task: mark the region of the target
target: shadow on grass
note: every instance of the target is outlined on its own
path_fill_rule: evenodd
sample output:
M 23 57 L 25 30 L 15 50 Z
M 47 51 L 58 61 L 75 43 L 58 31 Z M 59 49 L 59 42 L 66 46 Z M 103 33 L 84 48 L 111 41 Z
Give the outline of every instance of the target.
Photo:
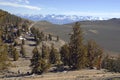
M 36 44 L 29 44 L 29 46 L 36 46 Z
M 1 78 L 13 78 L 16 77 L 14 78 L 19 77 L 23 77 L 32 75 L 32 74 L 28 72 L 25 74 L 15 74 L 7 75 L 0 77 Z

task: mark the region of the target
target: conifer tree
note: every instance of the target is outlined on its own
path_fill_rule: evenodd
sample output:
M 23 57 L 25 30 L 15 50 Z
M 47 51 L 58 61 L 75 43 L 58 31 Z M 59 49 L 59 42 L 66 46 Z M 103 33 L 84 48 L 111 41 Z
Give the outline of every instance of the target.
M 39 38 L 36 38 L 36 46 L 40 44 L 40 42 L 41 42 Z
M 57 36 L 57 41 L 59 41 L 59 36 Z
M 98 47 L 98 49 L 96 61 L 96 67 L 99 71 L 102 67 L 102 61 L 103 53 L 103 49 L 102 49 Z
M 100 69 L 101 67 L 101 62 L 102 64 L 101 60 L 102 62 L 102 57 L 103 51 L 96 43 L 95 41 L 91 40 L 90 41 L 89 39 L 87 48 L 88 52 L 87 54 L 88 58 L 88 64 L 90 68 L 97 67 L 97 69 Z
M 20 52 L 22 55 L 22 57 L 26 57 L 26 54 L 25 49 L 23 45 L 21 45 L 21 49 Z
M 42 47 L 42 58 L 47 59 L 49 59 L 50 50 L 49 47 L 48 47 L 43 44 Z
M 4 43 L 3 42 L 3 31 L 4 30 L 0 29 L 0 44 Z
M 105 56 L 102 62 L 102 68 L 109 70 L 107 71 L 115 72 L 119 72 L 120 74 L 120 56 L 119 56 L 115 58 L 112 56 L 106 55 L 108 56 Z
M 107 69 L 108 65 L 107 67 L 107 63 L 109 60 L 109 55 L 108 54 L 106 55 L 105 56 L 102 61 L 102 68 L 103 68 Z
M 0 45 L 0 70 L 8 69 L 6 68 L 10 65 L 8 65 L 8 59 L 9 61 L 8 56 L 8 51 L 6 46 L 4 45 Z
M 42 55 L 41 55 L 43 60 L 43 64 L 44 63 L 42 67 L 43 67 L 43 72 L 47 72 L 47 71 L 50 67 L 51 65 L 49 60 L 50 50 L 48 46 L 47 48 L 47 46 L 43 44 L 42 47 Z
M 13 58 L 14 46 L 11 44 L 10 44 L 8 49 L 8 53 L 9 57 Z
M 70 66 L 70 57 L 69 46 L 66 44 L 62 46 L 60 52 L 61 56 L 61 60 L 66 67 L 66 65 Z
M 0 70 L 2 70 L 7 69 L 9 65 L 8 64 L 8 59 L 9 61 L 8 54 L 8 46 L 3 43 L 2 38 L 2 34 L 3 36 L 2 30 L 0 30 Z
M 69 43 L 70 49 L 71 61 L 70 61 L 73 68 L 76 69 L 81 69 L 85 67 L 86 65 L 86 60 L 87 62 L 86 58 L 87 54 L 86 49 L 83 43 L 83 36 L 82 31 L 80 27 L 80 25 L 77 21 L 73 27 L 73 31 L 70 38 L 70 45 Z
M 21 30 L 19 29 L 18 29 L 17 34 L 18 38 L 21 34 Z
M 22 45 L 25 45 L 25 41 L 26 40 L 22 39 Z
M 37 47 L 35 47 L 32 52 L 33 54 L 31 61 L 32 71 L 32 73 L 39 73 L 39 71 L 38 68 L 39 70 L 38 62 L 41 57 L 39 52 L 38 51 Z
M 48 39 L 47 34 L 45 37 L 46 42 Z
M 46 59 L 41 58 L 43 57 L 41 55 L 36 66 L 37 68 L 37 74 L 41 74 L 45 72 L 47 72 L 47 70 L 48 70 L 50 66 L 48 62 L 48 65 L 45 60 Z
M 52 36 L 53 35 L 49 34 L 49 37 L 48 37 L 50 41 L 52 40 Z
M 120 55 L 118 55 L 117 60 L 116 58 L 113 68 L 114 66 L 113 71 L 115 72 L 119 72 L 120 74 Z
M 111 58 L 107 57 L 106 58 L 105 60 L 104 58 L 104 65 L 102 65 L 103 68 L 108 70 L 109 71 L 113 72 L 116 71 L 115 68 L 116 64 L 115 66 L 115 60 Z
M 41 40 L 42 42 L 45 38 L 45 36 L 43 32 L 41 32 L 41 34 L 40 32 Z
M 19 55 L 17 49 L 16 51 L 16 47 L 13 51 L 13 60 L 16 61 L 19 59 Z
M 32 73 L 38 74 L 42 74 L 42 73 L 47 71 L 49 69 L 49 65 L 48 62 L 45 61 L 47 60 L 42 57 L 42 54 L 40 54 L 36 46 L 33 50 L 33 56 L 31 60 Z
M 50 63 L 53 64 L 59 64 L 60 62 L 60 54 L 57 50 L 57 49 L 54 48 L 54 45 L 51 46 L 50 57 Z

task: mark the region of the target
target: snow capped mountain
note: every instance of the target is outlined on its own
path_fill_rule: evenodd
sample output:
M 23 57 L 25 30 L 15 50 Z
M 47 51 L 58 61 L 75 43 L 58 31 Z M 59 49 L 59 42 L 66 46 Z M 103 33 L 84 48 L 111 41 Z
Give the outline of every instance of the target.
M 97 17 L 89 16 L 84 16 L 70 15 L 54 15 L 56 14 L 48 15 L 40 15 L 42 14 L 38 15 L 32 15 L 24 14 L 26 15 L 16 14 L 19 16 L 23 18 L 29 19 L 34 21 L 38 21 L 45 20 L 51 22 L 55 24 L 64 24 L 73 22 L 78 21 L 92 20 L 94 21 L 97 20 L 107 20 L 108 18 Z

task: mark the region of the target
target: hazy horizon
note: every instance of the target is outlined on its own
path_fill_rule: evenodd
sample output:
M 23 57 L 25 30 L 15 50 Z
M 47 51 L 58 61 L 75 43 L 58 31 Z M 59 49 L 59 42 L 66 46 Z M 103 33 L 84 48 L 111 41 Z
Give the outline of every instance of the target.
M 104 17 L 115 18 L 113 17 L 117 18 L 120 18 L 120 12 L 119 5 L 120 1 L 118 0 L 51 0 L 53 1 L 46 0 L 42 1 L 44 0 L 33 0 L 35 1 L 31 0 L 0 0 L 0 9 L 6 10 L 7 11 L 13 14 L 25 14 L 32 15 L 30 14 L 35 15 L 40 14 L 45 15 L 49 14 L 62 15 L 72 15 L 87 16 L 91 16 Z

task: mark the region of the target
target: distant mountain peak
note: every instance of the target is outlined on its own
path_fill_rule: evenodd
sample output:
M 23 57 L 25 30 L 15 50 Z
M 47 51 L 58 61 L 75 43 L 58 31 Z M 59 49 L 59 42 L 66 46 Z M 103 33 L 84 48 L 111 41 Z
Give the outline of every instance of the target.
M 107 20 L 108 18 L 97 17 L 91 16 L 85 16 L 71 15 L 58 15 L 52 14 L 44 15 L 38 14 L 40 15 L 30 15 L 24 14 L 26 15 L 17 14 L 18 16 L 28 19 L 35 21 L 42 21 L 43 20 L 54 23 L 55 24 L 64 24 L 73 22 L 78 21 L 84 21 L 88 20 L 92 21 L 99 20 Z

